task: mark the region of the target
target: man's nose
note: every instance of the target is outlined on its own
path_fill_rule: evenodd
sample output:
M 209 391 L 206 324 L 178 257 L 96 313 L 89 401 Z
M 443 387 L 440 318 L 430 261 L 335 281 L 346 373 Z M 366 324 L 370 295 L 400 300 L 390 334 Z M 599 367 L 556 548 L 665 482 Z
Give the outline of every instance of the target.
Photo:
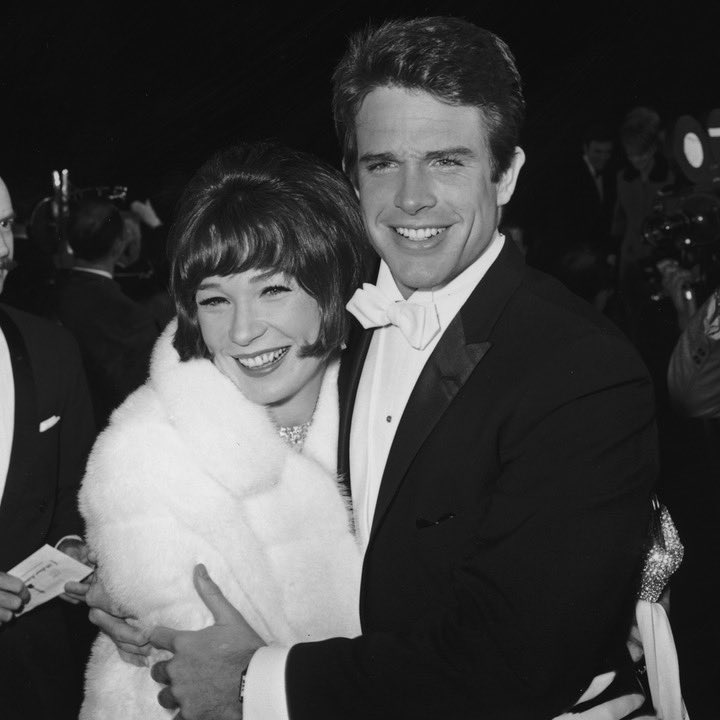
M 433 185 L 424 168 L 418 167 L 405 167 L 400 175 L 400 182 L 395 197 L 395 205 L 408 214 L 414 215 L 426 208 L 434 206 L 436 202 Z
M 242 346 L 247 346 L 254 340 L 263 335 L 266 330 L 266 324 L 253 307 L 238 307 L 235 311 L 231 331 L 231 340 L 235 343 Z

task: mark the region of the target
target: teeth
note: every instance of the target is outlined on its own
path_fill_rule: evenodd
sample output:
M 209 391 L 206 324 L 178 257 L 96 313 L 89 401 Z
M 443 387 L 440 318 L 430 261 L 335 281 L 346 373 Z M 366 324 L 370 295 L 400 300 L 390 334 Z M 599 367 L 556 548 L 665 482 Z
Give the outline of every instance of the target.
M 239 364 L 250 369 L 258 369 L 275 361 L 284 355 L 288 351 L 288 347 L 270 352 L 259 354 L 255 356 L 246 358 L 236 358 Z
M 396 227 L 395 231 L 399 234 L 409 239 L 426 239 L 434 236 L 444 231 L 447 228 L 441 227 L 411 228 Z

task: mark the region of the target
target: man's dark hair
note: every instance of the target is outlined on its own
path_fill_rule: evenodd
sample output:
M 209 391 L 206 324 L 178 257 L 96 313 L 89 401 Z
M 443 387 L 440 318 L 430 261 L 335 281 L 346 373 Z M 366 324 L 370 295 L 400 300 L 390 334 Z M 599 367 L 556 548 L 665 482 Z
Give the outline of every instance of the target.
M 351 185 L 341 172 L 312 155 L 273 143 L 262 143 L 236 145 L 218 152 L 200 168 L 183 193 L 169 235 L 169 251 L 171 266 L 171 290 L 177 309 L 178 327 L 173 344 L 183 360 L 209 356 L 197 320 L 196 292 L 201 282 L 209 276 L 227 276 L 253 269 L 287 272 L 319 304 L 321 325 L 318 341 L 302 349 L 304 355 L 324 356 L 339 350 L 345 340 L 348 324 L 345 305 L 361 281 L 367 242 L 358 203 Z
M 119 210 L 111 201 L 100 198 L 90 198 L 75 202 L 70 205 L 67 226 L 67 236 L 68 242 L 75 256 L 81 260 L 94 261 L 105 257 L 109 254 L 117 240 L 123 236 L 123 221 Z
M 453 105 L 475 106 L 481 111 L 487 130 L 493 182 L 497 181 L 510 166 L 517 145 L 525 111 L 521 80 L 512 54 L 506 43 L 495 34 L 460 18 L 446 17 L 427 17 L 408 20 L 390 20 L 376 28 L 369 28 L 352 36 L 348 49 L 333 72 L 333 109 L 336 131 L 342 147 L 345 170 L 352 176 L 356 172 L 357 154 L 355 121 L 363 101 L 370 92 L 379 87 L 394 87 L 427 92 L 440 101 Z
M 592 142 L 614 142 L 615 138 L 613 130 L 611 129 L 609 125 L 603 122 L 592 122 L 584 128 L 582 141 L 584 146 L 588 146 Z

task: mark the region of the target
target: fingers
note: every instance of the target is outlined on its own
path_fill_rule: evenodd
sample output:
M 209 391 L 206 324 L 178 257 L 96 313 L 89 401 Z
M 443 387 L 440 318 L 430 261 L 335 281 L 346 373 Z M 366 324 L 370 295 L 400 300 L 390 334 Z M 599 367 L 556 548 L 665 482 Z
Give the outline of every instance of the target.
M 85 597 L 85 600 L 89 607 L 98 609 L 107 614 L 115 616 L 117 618 L 124 618 L 128 617 L 128 613 L 124 611 L 122 607 L 114 601 L 106 591 L 104 586 L 97 574 L 93 574 L 91 583 Z
M 138 667 L 147 667 L 149 664 L 148 656 L 152 649 L 149 644 L 138 648 L 134 646 L 130 646 L 123 644 L 115 645 L 119 655 L 123 661 Z M 136 650 L 145 651 L 145 654 L 142 654 Z M 129 648 L 134 648 L 131 650 L 127 649 Z
M 161 661 L 154 664 L 151 669 L 151 676 L 154 681 L 161 684 L 166 685 L 158 694 L 158 701 L 161 706 L 167 709 L 174 709 L 180 706 L 174 697 L 170 683 L 170 678 L 168 672 L 168 665 L 170 661 Z
M 630 693 L 611 700 L 589 709 L 583 712 L 572 715 L 573 720 L 613 720 L 616 718 L 623 718 L 638 709 L 644 703 L 644 696 L 639 693 Z
M 65 593 L 59 595 L 61 599 L 72 604 L 76 604 L 85 603 L 87 594 L 90 587 L 90 582 L 73 582 L 71 581 L 66 583 L 64 587 Z
M 123 619 L 118 618 L 97 608 L 92 608 L 89 613 L 89 617 L 90 621 L 111 638 L 116 645 L 126 644 L 139 650 L 146 645 L 148 651 L 141 654 L 148 654 L 150 651 L 148 644 L 148 633 L 140 628 L 136 628 L 130 625 Z
M 176 652 L 176 638 L 180 635 L 180 631 L 161 626 L 157 626 L 149 633 L 149 642 L 154 648 L 168 650 L 174 653 Z
M 617 672 L 611 671 L 594 677 L 591 683 L 585 691 L 576 702 L 576 704 L 584 702 L 601 694 L 613 681 Z
M 84 600 L 84 598 L 79 598 L 76 596 L 67 593 L 63 593 L 58 597 L 63 601 L 73 605 L 81 604 Z
M 10 574 L 4 572 L 0 572 L 0 591 L 6 591 L 10 594 L 17 595 L 26 603 L 30 598 L 30 594 L 22 580 Z
M 167 709 L 171 710 L 179 707 L 173 695 L 170 687 L 164 687 L 158 694 L 158 701 L 161 706 Z
M 150 674 L 154 681 L 162 684 L 169 685 L 170 679 L 167 669 L 169 661 L 165 660 L 166 661 L 159 661 L 152 666 Z
M 65 584 L 64 589 L 67 594 L 80 598 L 84 600 L 90 588 L 90 582 L 76 582 L 70 581 Z
M 4 573 L 0 573 L 0 588 L 4 587 L 6 589 L 0 589 L 0 623 L 6 623 L 13 619 L 16 612 L 20 610 L 30 599 L 30 593 L 26 586 L 18 578 Z
M 216 624 L 234 624 L 238 622 L 239 613 L 234 607 L 225 597 L 220 589 L 209 576 L 205 567 L 203 564 L 197 564 L 194 570 L 193 579 L 196 590 L 205 604 L 212 613 Z

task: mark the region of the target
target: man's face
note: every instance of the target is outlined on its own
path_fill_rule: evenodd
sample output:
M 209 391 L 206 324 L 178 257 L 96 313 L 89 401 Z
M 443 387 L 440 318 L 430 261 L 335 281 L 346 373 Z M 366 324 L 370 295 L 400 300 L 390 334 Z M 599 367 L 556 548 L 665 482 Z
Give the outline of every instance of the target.
M 500 207 L 509 201 L 525 156 L 518 147 L 511 168 L 497 181 L 493 183 L 485 124 L 480 110 L 474 107 L 448 105 L 421 91 L 415 93 L 395 86 L 374 89 L 364 100 L 356 117 L 358 156 L 357 189 L 364 218 L 373 246 L 388 265 L 403 296 L 408 297 L 415 289 L 427 289 L 449 282 L 476 260 L 488 246 L 498 224 Z
M 612 141 L 605 141 L 591 140 L 585 147 L 585 152 L 589 162 L 596 172 L 602 172 L 608 164 L 612 154 L 613 145 Z
M 14 214 L 9 194 L 5 184 L 0 178 L 0 293 L 2 292 L 6 276 L 9 271 L 9 262 L 13 260 L 14 243 L 12 227 L 14 218 Z

